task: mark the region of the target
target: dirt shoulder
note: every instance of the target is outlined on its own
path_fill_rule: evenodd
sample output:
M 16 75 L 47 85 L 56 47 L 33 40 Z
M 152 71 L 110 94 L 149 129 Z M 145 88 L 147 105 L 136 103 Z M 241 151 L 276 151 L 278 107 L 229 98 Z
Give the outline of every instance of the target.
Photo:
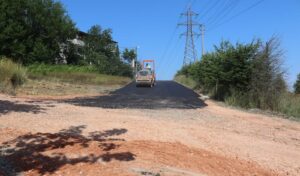
M 219 106 L 213 102 L 206 101 L 207 106 L 196 109 L 109 109 L 96 107 L 80 106 L 59 102 L 55 100 L 42 100 L 26 98 L 14 98 L 0 94 L 0 175 L 12 175 L 19 172 L 25 175 L 140 175 L 267 175 L 300 175 L 300 123 L 293 121 L 240 111 Z

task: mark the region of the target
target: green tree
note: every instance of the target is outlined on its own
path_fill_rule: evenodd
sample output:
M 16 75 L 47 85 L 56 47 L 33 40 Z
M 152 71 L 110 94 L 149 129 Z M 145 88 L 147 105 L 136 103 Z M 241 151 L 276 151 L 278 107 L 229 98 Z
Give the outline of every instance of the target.
M 295 91 L 293 91 L 297 94 L 300 94 L 300 72 L 297 77 L 297 79 L 294 85 L 294 87 Z
M 234 46 L 227 41 L 223 41 L 219 46 L 215 46 L 215 52 L 204 55 L 201 61 L 191 65 L 186 68 L 183 68 L 183 71 L 186 72 L 194 78 L 198 83 L 201 88 L 206 92 L 210 94 L 217 99 L 223 100 L 226 96 L 230 96 L 232 91 L 248 90 L 248 86 L 251 78 L 251 66 L 250 62 L 253 60 L 254 54 L 257 48 L 256 42 L 251 43 L 247 45 L 239 44 L 239 43 Z
M 86 49 L 89 51 L 97 52 L 98 53 L 102 53 L 108 57 L 111 58 L 115 57 L 119 57 L 119 50 L 116 42 L 113 41 L 112 36 L 112 31 L 111 29 L 107 29 L 103 30 L 102 29 L 99 25 L 93 25 L 88 31 L 88 36 L 85 41 L 86 45 Z
M 63 54 L 65 57 L 65 61 L 66 59 L 67 64 L 74 65 L 87 65 L 87 63 L 85 62 L 83 54 L 84 54 L 82 50 L 81 52 L 81 47 L 74 44 L 70 42 L 66 44 L 63 49 Z
M 285 71 L 282 67 L 282 53 L 279 41 L 274 37 L 264 44 L 259 40 L 255 40 L 248 44 L 239 44 L 233 45 L 227 41 L 223 41 L 219 46 L 215 46 L 215 51 L 214 51 L 203 56 L 201 61 L 188 66 L 183 67 L 178 73 L 187 76 L 191 77 L 195 80 L 202 91 L 209 94 L 214 98 L 220 100 L 225 100 L 231 104 L 249 108 L 249 107 L 274 110 L 278 110 L 281 96 L 286 92 L 286 84 L 284 80 Z
M 280 43 L 277 38 L 273 37 L 268 41 L 264 44 L 261 42 L 255 58 L 252 62 L 251 75 L 251 79 L 249 87 L 250 91 L 249 92 L 249 98 L 251 103 L 250 107 L 255 107 L 265 109 L 277 110 L 280 98 L 282 93 L 286 91 L 286 84 L 284 78 L 285 72 L 282 67 L 282 59 L 283 53 L 280 47 Z
M 134 60 L 135 60 L 137 56 L 136 53 L 137 52 L 133 49 L 130 49 L 126 48 L 123 52 L 122 56 L 124 59 L 125 60 L 129 63 L 133 62 L 131 61 Z
M 112 31 L 109 29 L 102 30 L 102 28 L 98 25 L 93 25 L 88 32 L 88 36 L 85 40 L 85 48 L 86 62 L 89 64 L 95 65 L 98 69 L 100 73 L 107 74 L 127 76 L 131 76 L 131 72 L 130 65 L 127 64 L 122 62 L 120 58 L 120 54 L 119 49 L 117 43 L 113 41 L 112 36 Z
M 24 1 L 16 0 L 0 0 L 0 32 L 0 55 L 3 55 L 12 58 L 17 61 L 25 64 L 29 64 L 34 62 L 55 63 L 59 57 L 60 49 L 59 44 L 66 43 L 67 39 L 73 38 L 76 30 L 74 24 L 67 14 L 61 3 L 54 0 L 28 0 Z
M 110 33 L 108 30 L 102 31 L 102 29 L 99 25 L 95 25 L 90 28 L 88 32 L 88 35 L 85 41 L 85 50 L 88 64 L 96 65 L 100 72 L 103 73 L 109 73 L 113 72 L 113 68 L 109 67 L 109 64 L 112 63 L 115 58 L 113 58 L 113 50 L 111 49 L 110 48 L 112 44 Z M 107 41 L 109 40 L 110 42 Z

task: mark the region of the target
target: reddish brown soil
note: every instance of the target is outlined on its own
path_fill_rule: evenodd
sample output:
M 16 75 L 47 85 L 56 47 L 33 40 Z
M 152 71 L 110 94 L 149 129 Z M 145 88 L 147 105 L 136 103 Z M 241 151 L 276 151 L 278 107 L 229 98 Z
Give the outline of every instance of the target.
M 41 175 L 103 175 L 107 176 L 116 175 L 142 175 L 153 176 L 157 175 L 170 176 L 184 175 L 188 176 L 205 175 L 300 175 L 300 126 L 298 122 L 220 107 L 213 102 L 207 101 L 208 106 L 201 109 L 190 110 L 178 109 L 141 110 L 133 109 L 107 109 L 88 107 L 83 107 L 60 103 L 53 101 L 41 101 L 9 97 L 0 95 L 0 175 L 14 175 L 20 173 L 26 176 Z
M 154 174 L 169 175 L 199 175 L 199 173 L 204 173 L 208 175 L 274 175 L 275 173 L 261 167 L 254 163 L 218 155 L 208 151 L 189 147 L 178 142 L 174 143 L 149 141 L 133 141 L 127 142 L 123 139 L 119 138 L 107 138 L 106 135 L 117 135 L 124 132 L 123 129 L 115 129 L 108 132 L 98 133 L 88 138 L 80 134 L 71 135 L 67 132 L 26 134 L 20 136 L 16 139 L 2 143 L 6 146 L 14 147 L 16 150 L 3 159 L 13 166 L 16 171 L 23 171 L 24 174 L 29 176 L 58 174 L 63 175 L 110 175 L 134 175 L 139 174 L 137 168 L 141 170 L 140 172 L 150 172 Z M 8 131 L 8 136 L 12 134 L 10 129 L 1 132 Z

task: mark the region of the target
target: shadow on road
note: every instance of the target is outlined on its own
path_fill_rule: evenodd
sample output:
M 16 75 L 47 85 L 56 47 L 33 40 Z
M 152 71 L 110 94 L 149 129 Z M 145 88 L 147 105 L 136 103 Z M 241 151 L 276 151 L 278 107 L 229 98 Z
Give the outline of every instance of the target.
M 24 104 L 20 104 L 13 102 L 12 102 L 5 100 L 0 100 L 0 116 L 11 112 L 31 112 L 35 114 L 40 113 L 45 109 L 42 108 L 38 105 Z
M 113 150 L 119 147 L 121 143 L 125 141 L 124 139 L 114 138 L 110 138 L 113 136 L 117 136 L 126 133 L 127 129 L 114 129 L 105 131 L 101 131 L 92 132 L 87 136 L 82 135 L 82 132 L 85 126 L 75 126 L 68 129 L 64 129 L 56 133 L 44 133 L 28 134 L 20 136 L 15 139 L 3 143 L 0 147 L 0 169 L 6 175 L 15 175 L 18 173 L 26 171 L 33 170 L 37 172 L 41 175 L 54 173 L 56 171 L 60 168 L 66 165 L 75 165 L 79 163 L 89 163 L 91 164 L 101 160 L 101 162 L 110 162 L 111 160 L 126 161 L 130 161 L 135 159 L 135 155 L 129 152 L 114 153 Z M 83 156 L 79 155 L 80 151 L 87 147 L 88 150 L 92 143 L 96 143 L 97 149 L 91 148 L 89 154 Z M 78 155 L 72 156 L 68 156 L 68 152 L 73 155 L 78 153 Z
M 158 81 L 156 86 L 152 88 L 144 87 L 136 87 L 134 83 L 132 83 L 120 89 L 113 92 L 106 96 L 102 96 L 70 99 L 62 102 L 69 103 L 75 105 L 82 106 L 95 107 L 119 109 L 127 108 L 138 109 L 160 109 L 167 108 L 188 109 L 192 109 L 201 108 L 207 106 L 199 97 L 194 91 L 183 86 L 175 82 L 171 81 Z

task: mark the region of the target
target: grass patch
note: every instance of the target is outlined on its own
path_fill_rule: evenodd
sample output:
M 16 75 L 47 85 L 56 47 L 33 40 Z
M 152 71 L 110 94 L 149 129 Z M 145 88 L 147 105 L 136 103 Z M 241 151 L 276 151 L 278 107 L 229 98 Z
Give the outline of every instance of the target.
M 25 85 L 18 89 L 17 94 L 20 95 L 48 96 L 80 95 L 100 94 L 109 92 L 114 90 L 130 82 L 132 80 L 127 77 L 99 74 L 96 68 L 92 66 L 81 66 L 59 65 L 55 65 L 35 64 L 27 67 L 29 80 L 27 81 Z
M 175 76 L 174 80 L 179 83 L 184 85 L 192 89 L 196 89 L 197 87 L 197 85 L 196 81 L 192 80 L 194 79 L 188 77 L 184 75 L 179 75 Z
M 14 93 L 14 90 L 18 87 L 19 87 L 25 83 L 27 79 L 26 70 L 24 67 L 19 64 L 15 63 L 10 60 L 6 58 L 0 58 L 0 90 L 3 92 Z
M 127 77 L 107 75 L 97 73 L 97 69 L 95 67 L 91 66 L 80 66 L 58 65 L 46 65 L 43 64 L 39 65 L 32 65 L 28 67 L 28 77 L 33 80 L 42 80 L 58 82 L 63 82 L 77 84 L 103 85 L 122 85 L 128 83 L 131 79 Z
M 279 95 L 277 99 L 272 103 L 274 103 L 273 107 L 277 108 L 272 111 L 267 109 L 265 110 L 270 111 L 276 114 L 277 112 L 277 114 L 289 117 L 296 118 L 300 120 L 300 95 L 298 95 L 291 93 L 284 93 L 281 95 Z M 225 102 L 227 105 L 244 108 L 245 109 L 253 109 L 257 108 L 255 103 L 251 107 L 252 102 L 247 94 L 242 94 L 237 92 L 230 96 L 225 98 Z M 256 97 L 259 98 L 261 97 Z
M 77 84 L 59 81 L 51 80 L 52 81 L 46 80 L 30 80 L 30 78 L 22 88 L 17 89 L 17 95 L 22 96 L 46 97 L 51 96 L 65 96 L 72 95 L 76 96 L 77 95 L 83 96 L 84 95 L 91 95 L 106 94 L 117 89 L 122 87 L 122 85 L 97 85 L 81 84 Z
M 97 71 L 96 67 L 92 66 L 84 66 L 66 65 L 54 65 L 38 64 L 34 64 L 27 67 L 27 68 L 30 73 L 45 75 L 55 72 L 64 73 L 75 73 L 73 72 L 80 73 L 97 73 Z
M 271 112 L 272 114 L 276 114 L 282 116 L 287 116 L 288 118 L 292 117 L 292 119 L 299 119 L 300 121 L 300 97 L 299 93 L 298 95 L 291 93 L 286 93 L 284 94 L 278 98 L 278 102 L 273 102 L 277 104 L 277 109 Z M 250 109 L 254 108 L 255 110 L 256 106 L 254 105 L 249 107 L 249 103 L 251 106 L 251 103 L 248 95 L 238 92 L 232 92 L 234 93 L 230 96 L 225 98 L 224 103 L 227 105 L 234 107 L 238 107 L 244 109 Z M 198 88 L 196 81 L 184 75 L 177 75 L 174 79 L 175 81 L 188 87 L 194 90 Z M 261 111 L 264 112 L 264 110 Z
M 282 97 L 279 104 L 279 111 L 284 114 L 300 119 L 300 96 L 299 94 L 297 95 L 289 93 Z
M 116 89 L 127 84 L 131 81 L 131 78 L 127 77 L 99 74 L 97 69 L 93 66 L 81 66 L 59 65 L 51 65 L 39 64 L 31 65 L 25 68 L 25 67 L 6 58 L 0 58 L 0 91 L 4 93 L 23 95 L 39 95 L 44 96 L 51 95 L 49 96 L 55 95 L 59 96 L 64 95 L 77 95 L 105 93 Z

